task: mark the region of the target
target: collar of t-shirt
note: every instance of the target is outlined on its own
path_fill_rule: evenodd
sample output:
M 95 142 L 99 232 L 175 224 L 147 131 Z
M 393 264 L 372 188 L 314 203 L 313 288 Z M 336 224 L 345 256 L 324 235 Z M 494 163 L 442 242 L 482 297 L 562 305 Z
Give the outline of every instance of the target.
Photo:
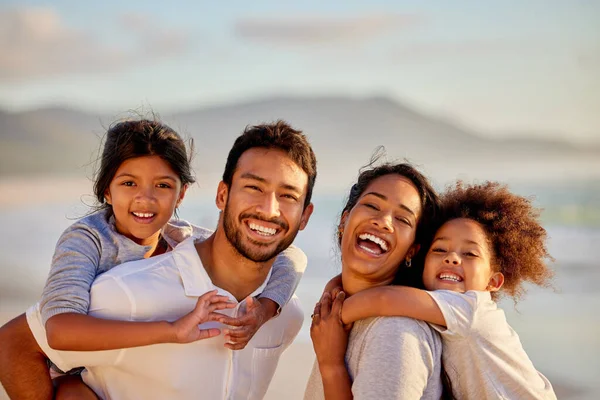
M 225 290 L 214 285 L 204 267 L 194 244 L 199 241 L 197 237 L 193 236 L 182 242 L 174 248 L 171 254 L 180 274 L 183 284 L 186 296 L 199 296 L 211 290 L 217 289 L 221 292 L 227 293 L 230 297 L 235 298 L 232 294 Z M 255 297 L 262 293 L 267 284 L 272 272 L 272 267 L 262 284 L 249 295 Z

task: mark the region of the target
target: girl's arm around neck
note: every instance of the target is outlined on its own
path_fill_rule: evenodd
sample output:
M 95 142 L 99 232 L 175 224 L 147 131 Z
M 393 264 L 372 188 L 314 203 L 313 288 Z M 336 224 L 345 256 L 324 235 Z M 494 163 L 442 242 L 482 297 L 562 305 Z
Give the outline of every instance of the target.
M 357 293 L 347 298 L 344 303 L 342 309 L 342 320 L 344 324 L 351 323 L 361 319 L 379 316 L 402 316 L 421 320 L 446 327 L 446 322 L 440 309 L 431 296 L 424 290 L 403 286 L 383 286 L 365 290 Z
M 100 319 L 85 314 L 63 313 L 51 317 L 46 324 L 47 339 L 50 347 L 56 350 L 83 351 L 90 351 L 109 350 L 127 348 L 153 344 L 173 342 L 175 337 L 171 324 L 165 321 L 151 322 L 136 322 Z
M 166 321 L 142 322 L 113 320 L 98 318 L 83 314 L 65 313 L 52 316 L 46 323 L 46 333 L 49 346 L 56 350 L 89 351 L 110 350 L 135 347 L 163 343 L 187 343 L 220 335 L 220 330 L 215 328 L 207 329 L 199 329 L 198 325 L 208 321 L 216 321 L 223 315 L 215 312 L 217 310 L 236 307 L 226 296 L 218 296 L 214 290 L 199 297 L 196 306 L 191 312 L 172 323 Z

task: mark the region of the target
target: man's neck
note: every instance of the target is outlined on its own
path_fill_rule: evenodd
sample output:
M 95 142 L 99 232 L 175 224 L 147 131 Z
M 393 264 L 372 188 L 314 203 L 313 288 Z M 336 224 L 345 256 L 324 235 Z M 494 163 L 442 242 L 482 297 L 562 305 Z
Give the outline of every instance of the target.
M 204 267 L 214 285 L 227 291 L 233 295 L 239 301 L 241 301 L 252 293 L 263 284 L 268 274 L 273 263 L 273 260 L 262 263 L 258 263 L 250 260 L 241 255 L 231 244 L 226 237 L 222 229 L 217 229 L 214 234 L 204 241 L 195 245 L 196 249 Z

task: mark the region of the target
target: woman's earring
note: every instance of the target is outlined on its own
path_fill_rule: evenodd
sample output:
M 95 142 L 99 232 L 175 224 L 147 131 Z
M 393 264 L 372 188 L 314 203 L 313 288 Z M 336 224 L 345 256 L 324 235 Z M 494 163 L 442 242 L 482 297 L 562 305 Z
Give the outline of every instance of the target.
M 412 266 L 412 260 L 409 258 L 405 260 L 405 265 L 408 269 L 409 268 Z

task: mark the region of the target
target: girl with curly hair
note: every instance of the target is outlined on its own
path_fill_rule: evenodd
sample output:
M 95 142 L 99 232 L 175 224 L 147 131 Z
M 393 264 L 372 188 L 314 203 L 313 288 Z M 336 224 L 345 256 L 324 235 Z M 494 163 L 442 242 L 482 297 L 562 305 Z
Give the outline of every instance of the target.
M 442 196 L 442 215 L 425 257 L 423 273 L 424 290 L 405 286 L 383 286 L 362 291 L 344 301 L 341 313 L 341 323 L 349 323 L 372 316 L 404 316 L 429 322 L 441 335 L 443 344 L 443 364 L 452 385 L 453 396 L 460 399 L 556 399 L 550 381 L 537 371 L 524 350 L 518 336 L 508 323 L 503 311 L 497 307 L 496 301 L 503 293 L 517 301 L 524 292 L 524 281 L 547 287 L 553 272 L 546 265 L 551 258 L 546 248 L 546 232 L 539 222 L 539 213 L 526 198 L 511 193 L 505 186 L 491 182 L 469 186 L 459 182 Z

